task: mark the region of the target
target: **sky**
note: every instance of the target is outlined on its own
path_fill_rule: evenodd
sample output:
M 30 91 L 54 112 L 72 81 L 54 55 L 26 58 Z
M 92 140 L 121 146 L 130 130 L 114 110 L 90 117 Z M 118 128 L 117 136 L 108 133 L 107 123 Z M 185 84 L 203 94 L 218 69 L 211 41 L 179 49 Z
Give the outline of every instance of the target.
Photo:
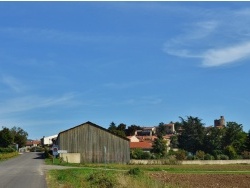
M 214 120 L 224 116 L 227 122 L 232 121 L 242 125 L 244 131 L 248 131 L 250 127 L 250 86 L 250 2 L 0 2 L 0 127 L 20 127 L 29 133 L 29 139 L 39 139 L 45 136 L 50 136 L 85 122 L 90 121 L 107 129 L 112 121 L 117 125 L 123 123 L 129 126 L 133 124 L 141 126 L 157 126 L 161 122 L 166 123 L 180 121 L 180 116 L 185 119 L 189 116 L 197 117 L 201 119 L 205 126 L 213 125 Z

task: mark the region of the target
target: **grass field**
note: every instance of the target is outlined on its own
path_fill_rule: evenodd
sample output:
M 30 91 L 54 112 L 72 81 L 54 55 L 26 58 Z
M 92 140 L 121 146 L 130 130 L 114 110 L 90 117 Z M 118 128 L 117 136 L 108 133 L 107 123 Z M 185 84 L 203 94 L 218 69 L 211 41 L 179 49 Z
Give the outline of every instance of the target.
M 71 164 L 61 163 L 61 165 L 74 166 L 80 167 L 78 168 L 61 170 L 52 170 L 48 172 L 47 177 L 49 188 L 60 187 L 68 188 L 70 187 L 74 188 L 87 187 L 98 187 L 102 188 L 109 187 L 125 188 L 129 187 L 138 188 L 156 188 L 167 187 L 171 188 L 194 187 L 218 187 L 222 188 L 233 187 L 247 188 L 250 184 L 250 165 L 196 165 L 130 165 L 108 164 L 109 165 L 101 164 L 77 164 L 73 165 Z M 59 161 L 55 161 L 55 164 L 60 163 Z M 51 161 L 47 160 L 48 165 Z

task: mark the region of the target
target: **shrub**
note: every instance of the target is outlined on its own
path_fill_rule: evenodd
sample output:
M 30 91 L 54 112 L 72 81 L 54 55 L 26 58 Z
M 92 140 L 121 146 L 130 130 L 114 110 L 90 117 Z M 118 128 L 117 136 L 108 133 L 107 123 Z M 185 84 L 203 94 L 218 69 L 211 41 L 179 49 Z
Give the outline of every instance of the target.
M 182 160 L 186 159 L 187 153 L 185 150 L 180 150 L 176 151 L 175 155 L 177 160 Z
M 0 148 L 0 153 L 11 153 L 17 151 L 12 147 L 9 147 L 5 148 Z
M 219 155 L 217 155 L 217 160 L 229 160 L 229 157 L 227 155 L 221 154 Z
M 142 174 L 143 172 L 138 168 L 133 168 L 129 170 L 128 174 L 131 175 L 136 175 L 137 176 Z
M 205 154 L 205 152 L 200 150 L 196 152 L 196 155 L 197 159 L 202 160 L 204 160 Z
M 87 180 L 93 185 L 98 186 L 96 187 L 107 188 L 111 188 L 115 187 L 116 183 L 117 183 L 115 178 L 114 178 L 110 176 L 104 172 L 97 172 L 93 173 L 89 176 Z
M 41 152 L 45 150 L 41 147 L 35 146 L 31 148 L 30 147 L 30 152 Z
M 231 145 L 230 145 L 226 147 L 225 150 L 225 154 L 228 155 L 230 159 L 236 159 L 237 158 L 237 154 L 234 147 Z
M 245 159 L 250 159 L 250 152 L 249 151 L 245 151 L 243 152 L 242 153 L 242 158 Z
M 214 156 L 213 156 L 209 154 L 205 154 L 204 159 L 205 160 L 214 160 Z

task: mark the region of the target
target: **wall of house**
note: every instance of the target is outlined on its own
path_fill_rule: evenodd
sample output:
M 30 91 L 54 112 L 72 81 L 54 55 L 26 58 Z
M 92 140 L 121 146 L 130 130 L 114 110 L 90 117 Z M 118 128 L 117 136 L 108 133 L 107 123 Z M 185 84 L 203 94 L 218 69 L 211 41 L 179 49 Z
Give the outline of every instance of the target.
M 106 131 L 96 126 L 87 123 L 76 127 L 60 133 L 58 137 L 58 144 L 60 150 L 66 150 L 70 153 L 80 153 L 81 163 L 129 163 L 130 157 L 129 140 L 121 138 Z

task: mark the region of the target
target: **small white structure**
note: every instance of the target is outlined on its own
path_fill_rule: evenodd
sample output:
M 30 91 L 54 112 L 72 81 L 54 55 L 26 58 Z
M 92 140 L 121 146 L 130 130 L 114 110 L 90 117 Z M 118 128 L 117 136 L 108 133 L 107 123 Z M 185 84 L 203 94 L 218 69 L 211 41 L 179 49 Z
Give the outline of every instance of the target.
M 53 140 L 57 140 L 56 139 L 58 135 L 52 135 L 54 136 L 50 136 L 46 137 L 44 135 L 43 138 L 41 140 L 41 145 L 44 146 L 51 146 L 53 144 Z
M 135 136 L 127 136 L 128 139 L 130 139 L 130 142 L 140 142 L 140 140 Z

